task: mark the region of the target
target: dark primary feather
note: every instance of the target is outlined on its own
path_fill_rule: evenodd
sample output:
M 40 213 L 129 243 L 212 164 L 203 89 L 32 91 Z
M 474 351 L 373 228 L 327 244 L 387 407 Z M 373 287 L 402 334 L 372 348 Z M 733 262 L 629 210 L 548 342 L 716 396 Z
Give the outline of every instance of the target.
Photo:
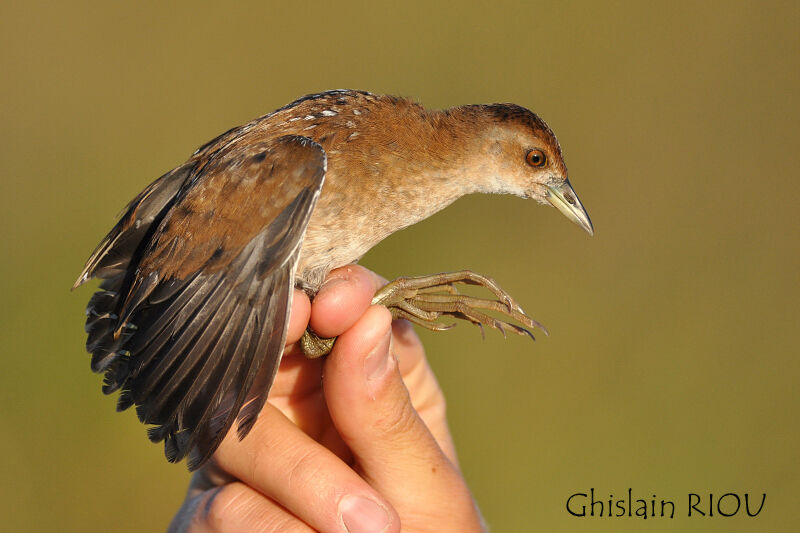
M 135 405 L 140 421 L 153 425 L 148 432 L 152 441 L 164 440 L 166 457 L 173 462 L 188 456 L 190 470 L 201 466 L 213 453 L 237 418 L 240 439 L 249 432 L 266 399 L 279 365 L 286 334 L 296 264 L 305 229 L 321 189 L 325 171 L 325 155 L 321 147 L 304 137 L 289 136 L 241 148 L 226 142 L 205 146 L 186 164 L 160 178 L 139 195 L 90 258 L 75 286 L 95 276 L 105 280 L 87 305 L 87 350 L 92 353 L 92 370 L 105 373 L 104 393 L 122 390 L 117 404 L 120 411 Z
M 194 165 L 192 161 L 167 173 L 151 184 L 129 203 L 120 219 L 91 255 L 84 269 L 73 286 L 73 290 L 92 277 L 107 279 L 117 275 L 124 274 L 132 258 L 148 233 L 155 229 L 153 222 L 161 219 L 190 173 Z

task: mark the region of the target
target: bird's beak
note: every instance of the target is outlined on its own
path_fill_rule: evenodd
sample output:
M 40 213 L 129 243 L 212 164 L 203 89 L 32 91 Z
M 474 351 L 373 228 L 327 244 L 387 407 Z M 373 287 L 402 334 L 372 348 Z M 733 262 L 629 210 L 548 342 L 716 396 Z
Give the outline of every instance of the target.
M 546 199 L 569 219 L 581 227 L 589 234 L 593 236 L 593 226 L 589 216 L 577 196 L 568 180 L 565 180 L 563 184 L 553 187 L 547 185 Z

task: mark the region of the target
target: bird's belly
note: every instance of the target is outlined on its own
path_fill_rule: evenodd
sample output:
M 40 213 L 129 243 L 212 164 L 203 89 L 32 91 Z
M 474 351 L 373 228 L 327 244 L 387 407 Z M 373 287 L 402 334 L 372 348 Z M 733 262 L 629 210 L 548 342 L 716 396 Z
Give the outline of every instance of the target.
M 316 222 L 313 215 L 301 247 L 296 274 L 296 284 L 312 294 L 318 290 L 331 270 L 356 262 L 377 243 L 390 233 L 376 232 L 374 227 L 370 227 L 368 217 L 358 217 L 347 224 L 343 224 L 341 218 L 336 218 L 331 222 Z

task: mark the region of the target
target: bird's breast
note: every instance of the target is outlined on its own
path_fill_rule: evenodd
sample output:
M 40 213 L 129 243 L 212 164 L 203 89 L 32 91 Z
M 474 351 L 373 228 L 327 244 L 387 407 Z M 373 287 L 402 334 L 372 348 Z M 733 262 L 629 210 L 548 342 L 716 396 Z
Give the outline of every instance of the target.
M 399 176 L 373 169 L 359 169 L 342 172 L 334 162 L 329 168 L 320 196 L 312 214 L 301 248 L 296 277 L 299 285 L 313 293 L 319 288 L 330 270 L 358 261 L 371 248 L 393 233 L 426 218 L 450 204 L 463 193 L 460 189 L 444 187 L 436 178 L 422 173 Z

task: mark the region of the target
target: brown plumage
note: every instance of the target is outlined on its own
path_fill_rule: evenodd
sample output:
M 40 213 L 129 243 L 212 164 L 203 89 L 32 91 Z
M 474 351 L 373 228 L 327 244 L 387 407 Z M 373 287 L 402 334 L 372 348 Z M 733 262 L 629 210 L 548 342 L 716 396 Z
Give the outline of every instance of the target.
M 148 433 L 154 442 L 165 440 L 166 457 L 173 462 L 188 456 L 191 470 L 206 462 L 237 418 L 240 439 L 248 433 L 267 397 L 284 348 L 292 287 L 301 287 L 313 296 L 331 269 L 354 262 L 389 234 L 430 216 L 463 195 L 475 192 L 508 193 L 552 203 L 591 233 L 591 223 L 569 185 L 558 141 L 546 124 L 529 110 L 510 104 L 461 107 L 432 112 L 409 100 L 357 91 L 333 91 L 305 97 L 245 125 L 230 130 L 198 149 L 186 163 L 158 179 L 131 202 L 125 213 L 91 256 L 75 287 L 96 276 L 104 281 L 87 306 L 87 350 L 92 353 L 92 370 L 105 373 L 104 393 L 120 390 L 119 410 L 135 405 L 141 422 L 155 426 Z

